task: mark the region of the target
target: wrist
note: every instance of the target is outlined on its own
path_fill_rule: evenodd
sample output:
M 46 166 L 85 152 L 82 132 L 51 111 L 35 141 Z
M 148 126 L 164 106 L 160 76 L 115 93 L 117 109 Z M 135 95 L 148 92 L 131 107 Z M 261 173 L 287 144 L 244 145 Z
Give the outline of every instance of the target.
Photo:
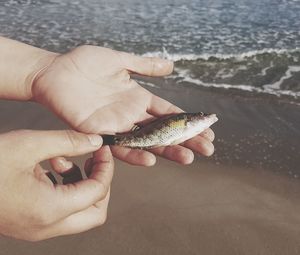
M 57 54 L 13 40 L 6 38 L 0 36 L 0 53 L 1 57 L 0 66 L 0 99 L 25 100 L 32 100 L 32 95 L 31 88 L 35 75 L 49 63 Z
M 45 52 L 41 52 L 40 56 L 36 57 L 36 59 L 32 62 L 33 64 L 31 70 L 28 74 L 25 81 L 25 92 L 27 100 L 34 100 L 33 89 L 34 86 L 36 86 L 36 82 L 54 61 L 59 54 L 47 51 L 43 51 Z

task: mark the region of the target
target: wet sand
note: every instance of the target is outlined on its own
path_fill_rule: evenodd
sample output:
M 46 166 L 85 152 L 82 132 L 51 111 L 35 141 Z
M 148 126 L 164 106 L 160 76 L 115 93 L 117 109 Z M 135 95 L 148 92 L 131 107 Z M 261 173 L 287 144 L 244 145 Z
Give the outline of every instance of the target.
M 216 112 L 220 119 L 214 128 L 217 136 L 215 144 L 217 153 L 208 160 L 198 156 L 191 166 L 182 166 L 162 159 L 152 168 L 134 167 L 117 161 L 107 224 L 102 227 L 77 235 L 56 238 L 34 244 L 2 237 L 0 241 L 0 254 L 107 254 L 252 254 L 300 254 L 300 182 L 298 177 L 300 173 L 300 107 L 269 98 L 257 99 L 253 97 L 246 98 L 228 94 L 224 95 L 206 90 L 201 90 L 191 87 L 187 89 L 173 87 L 171 92 L 169 84 L 164 84 L 162 89 L 151 88 L 153 92 L 175 102 L 188 111 L 197 111 Z M 43 129 L 58 129 L 66 126 L 40 106 L 30 103 L 21 103 L 0 101 L 1 132 L 20 128 Z M 78 157 L 77 162 L 82 165 L 83 159 Z

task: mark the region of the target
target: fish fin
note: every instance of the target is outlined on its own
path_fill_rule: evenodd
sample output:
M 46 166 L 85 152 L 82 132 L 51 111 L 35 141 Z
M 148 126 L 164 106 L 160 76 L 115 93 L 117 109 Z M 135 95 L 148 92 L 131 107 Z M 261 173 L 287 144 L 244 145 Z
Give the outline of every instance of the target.
M 136 131 L 141 129 L 141 126 L 140 126 L 136 124 L 132 127 L 131 132 Z
M 115 145 L 116 141 L 115 139 L 115 135 L 102 135 L 103 143 L 103 145 Z

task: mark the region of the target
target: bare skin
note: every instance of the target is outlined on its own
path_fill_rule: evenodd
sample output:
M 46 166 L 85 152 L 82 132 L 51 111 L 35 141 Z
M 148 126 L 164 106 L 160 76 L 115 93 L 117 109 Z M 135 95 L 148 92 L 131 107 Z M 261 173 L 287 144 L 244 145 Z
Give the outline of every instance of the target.
M 108 145 L 101 148 L 102 141 L 101 137 L 96 135 L 88 135 L 71 131 L 39 131 L 19 130 L 0 135 L 0 217 L 0 224 L 1 234 L 15 238 L 36 241 L 62 235 L 78 233 L 103 224 L 106 219 L 110 186 L 113 174 L 113 159 Z M 97 150 L 85 169 L 89 178 L 72 184 L 62 185 L 54 185 L 47 176 L 45 171 L 39 163 L 44 160 L 57 157 L 56 162 L 51 164 L 54 169 L 61 173 L 65 170 L 58 163 L 58 156 L 76 156 L 95 151 Z M 91 143 L 90 139 L 94 139 L 94 144 Z

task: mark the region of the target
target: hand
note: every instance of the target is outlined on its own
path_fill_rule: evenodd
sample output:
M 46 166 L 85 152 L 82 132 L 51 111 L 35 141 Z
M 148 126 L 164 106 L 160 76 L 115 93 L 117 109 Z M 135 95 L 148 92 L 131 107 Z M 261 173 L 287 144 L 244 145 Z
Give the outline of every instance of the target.
M 158 97 L 143 88 L 135 81 L 129 78 L 131 73 L 152 76 L 163 76 L 171 73 L 173 69 L 173 62 L 155 58 L 144 58 L 104 48 L 93 46 L 81 46 L 66 54 L 54 56 L 50 64 L 37 75 L 32 84 L 32 93 L 33 99 L 49 108 L 79 132 L 102 134 L 128 131 L 136 123 L 167 114 L 180 112 L 181 109 Z M 118 158 L 132 164 L 145 165 L 151 165 L 155 163 L 155 154 L 185 164 L 193 162 L 193 150 L 204 155 L 211 155 L 214 149 L 212 143 L 214 135 L 210 128 L 207 132 L 183 144 L 175 146 L 161 148 L 149 151 L 134 150 L 118 147 L 112 147 L 113 154 Z
M 100 225 L 105 222 L 109 197 L 109 189 L 113 173 L 113 162 L 111 153 L 108 145 L 101 148 L 102 138 L 96 135 L 87 135 L 71 131 L 15 131 L 0 135 L 0 233 L 15 238 L 35 241 L 57 236 L 81 232 Z M 62 185 L 54 185 L 47 176 L 45 171 L 38 162 L 59 156 L 74 156 L 95 151 L 94 156 L 86 165 L 87 179 L 72 184 Z M 62 168 L 60 167 L 57 158 L 52 161 L 52 166 L 62 172 Z M 94 143 L 88 138 L 94 138 Z

